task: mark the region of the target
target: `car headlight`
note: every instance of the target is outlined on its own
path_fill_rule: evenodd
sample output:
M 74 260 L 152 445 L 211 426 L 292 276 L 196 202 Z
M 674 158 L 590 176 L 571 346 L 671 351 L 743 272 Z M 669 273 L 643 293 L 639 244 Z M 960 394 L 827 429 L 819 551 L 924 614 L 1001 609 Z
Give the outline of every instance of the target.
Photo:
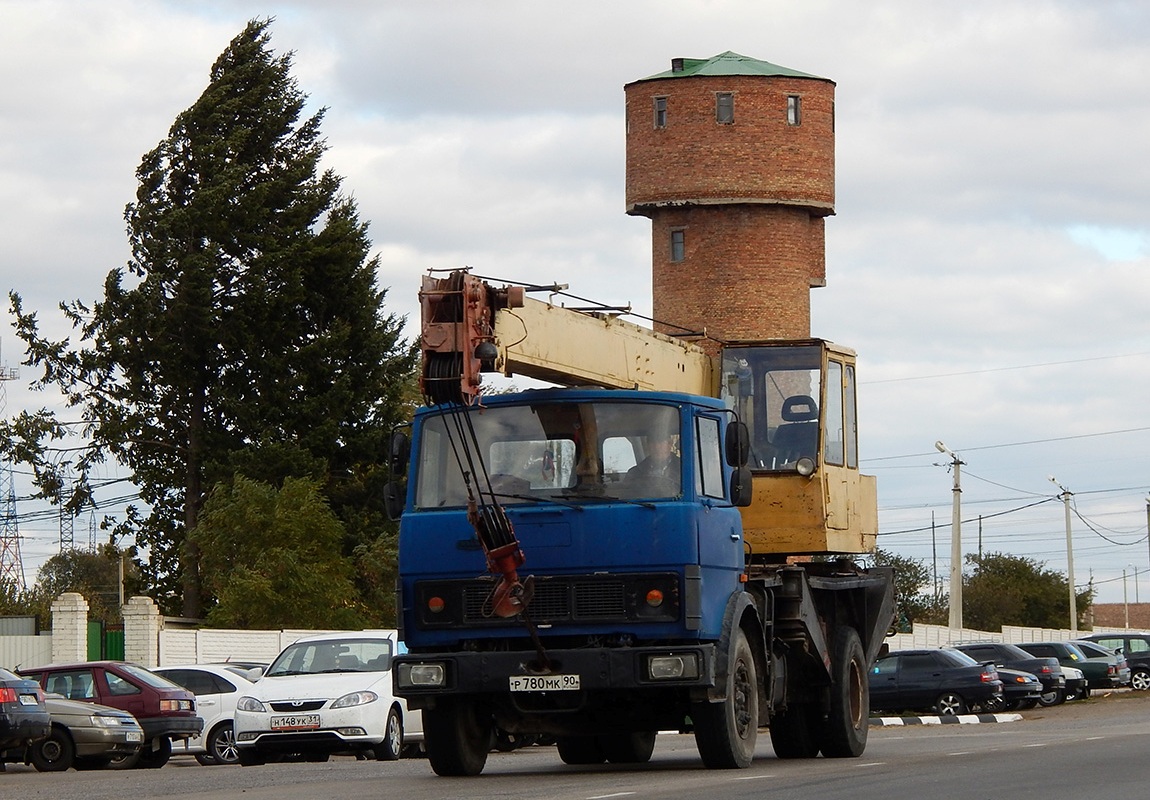
M 260 700 L 250 696 L 242 696 L 237 702 L 236 706 L 237 710 L 249 712 L 264 713 L 266 709 Z
M 90 716 L 91 724 L 95 727 L 101 727 L 116 728 L 121 727 L 120 718 L 116 716 L 101 714 L 94 714 Z
M 350 693 L 339 698 L 331 704 L 331 708 L 348 708 L 373 702 L 378 700 L 378 694 L 367 690 Z

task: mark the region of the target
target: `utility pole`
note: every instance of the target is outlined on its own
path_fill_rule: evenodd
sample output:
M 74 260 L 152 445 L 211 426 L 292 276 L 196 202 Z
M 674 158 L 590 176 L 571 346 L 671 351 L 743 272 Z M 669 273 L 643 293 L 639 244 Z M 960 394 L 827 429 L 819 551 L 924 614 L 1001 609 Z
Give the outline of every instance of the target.
M 1065 526 L 1067 549 L 1067 559 L 1068 571 L 1067 575 L 1069 591 L 1070 627 L 1072 638 L 1076 638 L 1078 630 L 1076 595 L 1075 591 L 1073 557 L 1070 499 L 1073 495 L 1068 489 L 1060 484 L 1054 476 L 1050 475 L 1048 479 L 1060 488 L 1062 501 L 1064 506 Z
M 951 456 L 951 465 L 953 473 L 952 504 L 952 529 L 949 608 L 949 627 L 952 632 L 956 631 L 961 632 L 963 627 L 961 518 L 961 472 L 960 468 L 963 463 L 957 454 L 948 449 L 941 441 L 936 441 L 935 446 L 938 451 Z
M 20 540 L 13 475 L 11 462 L 6 460 L 0 463 L 0 585 L 8 584 L 18 592 L 26 591 L 27 586 L 20 549 Z M 17 370 L 0 365 L 0 416 L 5 415 L 7 397 L 6 382 L 18 379 L 19 375 Z

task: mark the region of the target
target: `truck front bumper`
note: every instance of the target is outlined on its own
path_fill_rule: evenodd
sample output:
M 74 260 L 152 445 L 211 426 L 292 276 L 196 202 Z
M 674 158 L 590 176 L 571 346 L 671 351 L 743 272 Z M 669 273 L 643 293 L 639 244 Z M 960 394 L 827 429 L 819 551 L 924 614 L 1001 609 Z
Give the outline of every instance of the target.
M 706 688 L 714 685 L 716 647 L 712 644 L 692 644 L 679 647 L 584 648 L 546 651 L 547 663 L 543 665 L 535 651 L 454 652 L 441 654 L 408 654 L 394 658 L 393 675 L 395 694 L 406 699 L 411 707 L 419 708 L 423 699 L 447 695 L 511 694 L 524 697 L 543 694 L 554 698 L 598 691 L 677 688 Z

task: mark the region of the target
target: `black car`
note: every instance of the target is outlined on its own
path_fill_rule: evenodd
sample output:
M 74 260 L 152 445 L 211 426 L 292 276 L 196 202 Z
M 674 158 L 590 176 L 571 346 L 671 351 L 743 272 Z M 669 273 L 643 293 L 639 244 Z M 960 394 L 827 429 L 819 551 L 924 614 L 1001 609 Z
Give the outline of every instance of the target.
M 0 751 L 12 748 L 23 748 L 35 741 L 47 737 L 51 731 L 51 722 L 44 695 L 39 685 L 34 681 L 22 678 L 6 669 L 0 668 Z
M 1124 631 L 1115 633 L 1098 633 L 1080 637 L 1086 641 L 1095 642 L 1112 650 L 1122 652 L 1131 671 L 1130 680 L 1130 687 L 1139 691 L 1150 690 L 1150 634 Z
M 1042 684 L 1042 705 L 1054 705 L 1064 701 L 1066 682 L 1061 663 L 1054 656 L 1036 656 L 1029 653 L 1015 645 L 1001 642 L 972 642 L 953 645 L 953 649 L 959 650 L 980 662 L 993 662 L 997 667 L 1018 670 L 1034 674 Z
M 879 659 L 869 674 L 871 711 L 894 711 L 930 709 L 942 716 L 962 714 L 974 709 L 993 709 L 1001 706 L 1003 701 L 1003 685 L 995 667 L 981 664 L 962 652 L 950 649 L 895 651 Z
M 1002 667 L 996 667 L 998 675 L 1003 684 L 1003 699 L 1001 708 L 1008 711 L 1029 709 L 1037 706 L 1043 693 L 1043 686 L 1036 675 L 1028 672 Z M 991 706 L 988 710 L 994 711 L 999 710 Z
M 1110 660 L 1088 658 L 1072 641 L 1054 642 L 1023 643 L 1018 646 L 1032 655 L 1054 657 L 1064 666 L 1075 667 L 1083 672 L 1087 681 L 1087 695 L 1090 690 L 1112 688 L 1120 684 L 1116 659 Z

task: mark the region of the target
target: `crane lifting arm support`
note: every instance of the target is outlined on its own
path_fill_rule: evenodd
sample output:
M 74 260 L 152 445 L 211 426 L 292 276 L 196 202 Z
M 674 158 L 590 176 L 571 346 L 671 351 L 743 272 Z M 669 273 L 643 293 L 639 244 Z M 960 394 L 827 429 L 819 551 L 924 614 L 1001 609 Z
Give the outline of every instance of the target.
M 563 385 L 599 385 L 607 388 L 674 391 L 714 397 L 717 390 L 716 368 L 710 356 L 696 345 L 676 339 L 601 312 L 581 312 L 525 297 L 523 307 L 499 309 L 495 314 L 495 340 L 499 349 L 498 370 L 507 375 L 520 375 Z

